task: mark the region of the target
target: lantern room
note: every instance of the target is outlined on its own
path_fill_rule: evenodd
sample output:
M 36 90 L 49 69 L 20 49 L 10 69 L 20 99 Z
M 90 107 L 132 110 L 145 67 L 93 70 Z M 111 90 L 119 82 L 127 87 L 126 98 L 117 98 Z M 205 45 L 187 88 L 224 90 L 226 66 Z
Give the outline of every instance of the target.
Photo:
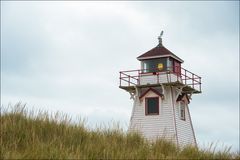
M 155 87 L 161 85 L 167 85 L 176 86 L 180 87 L 184 89 L 185 93 L 201 93 L 201 77 L 181 67 L 184 61 L 162 45 L 162 33 L 158 38 L 159 42 L 157 46 L 137 57 L 140 62 L 140 69 L 136 70 L 120 71 L 120 88 L 124 89 L 128 91 L 134 91 L 134 85 L 141 88 L 148 87 Z
M 143 54 L 137 58 L 141 63 L 141 69 L 143 73 L 147 73 L 162 72 L 171 71 L 177 74 L 180 74 L 181 63 L 183 63 L 183 60 L 178 57 L 171 52 L 163 46 L 162 45 L 158 45 L 158 46 Z
M 181 70 L 180 71 L 181 65 L 181 63 L 185 62 L 162 45 L 162 38 L 163 31 L 159 37 L 158 36 L 159 43 L 157 46 L 145 53 L 136 58 L 140 61 L 141 61 L 141 69 L 143 73 L 149 73 L 162 72 L 171 71 L 175 73 L 180 74 Z

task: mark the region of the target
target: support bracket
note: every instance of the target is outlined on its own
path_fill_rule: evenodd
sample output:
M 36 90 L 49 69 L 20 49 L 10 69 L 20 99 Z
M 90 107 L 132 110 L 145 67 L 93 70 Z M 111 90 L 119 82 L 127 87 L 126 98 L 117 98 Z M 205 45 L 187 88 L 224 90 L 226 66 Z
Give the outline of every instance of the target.
M 192 100 L 192 94 L 191 92 L 188 96 L 189 99 Z
M 131 97 L 129 98 L 134 100 L 135 98 L 135 93 L 133 92 L 129 92 L 130 96 Z
M 134 99 L 139 98 L 139 89 L 135 84 L 134 89 L 135 87 L 135 93 L 134 91 L 132 92 L 129 91 L 130 97 L 130 99 L 136 100 Z
M 165 99 L 165 89 L 163 84 L 161 84 L 162 92 L 162 96 L 163 94 L 162 99 Z
M 182 94 L 182 92 L 183 86 L 182 86 L 178 88 L 176 88 L 177 93 L 175 98 L 175 102 L 177 100 L 178 96 Z

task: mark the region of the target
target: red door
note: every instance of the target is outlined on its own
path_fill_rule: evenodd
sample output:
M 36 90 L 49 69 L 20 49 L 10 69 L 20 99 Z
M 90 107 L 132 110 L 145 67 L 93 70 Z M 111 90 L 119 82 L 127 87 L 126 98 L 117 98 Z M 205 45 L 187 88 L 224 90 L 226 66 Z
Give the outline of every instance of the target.
M 181 65 L 178 61 L 174 61 L 174 73 L 178 74 L 177 75 L 177 76 L 181 76 Z

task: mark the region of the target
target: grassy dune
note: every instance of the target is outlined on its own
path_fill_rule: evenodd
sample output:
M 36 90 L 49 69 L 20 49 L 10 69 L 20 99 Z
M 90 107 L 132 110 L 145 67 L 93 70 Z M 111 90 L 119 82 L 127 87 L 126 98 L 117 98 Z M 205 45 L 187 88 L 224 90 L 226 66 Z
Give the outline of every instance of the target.
M 102 128 L 97 128 L 93 130 L 88 129 L 81 120 L 77 123 L 73 123 L 69 117 L 65 115 L 57 113 L 52 115 L 47 112 L 39 111 L 30 111 L 26 109 L 24 105 L 16 104 L 15 106 L 1 107 L 1 153 L 0 158 L 3 159 L 79 159 L 239 159 L 240 157 L 239 153 L 231 153 L 230 148 L 226 148 L 222 151 L 216 152 L 210 147 L 207 149 L 199 149 L 195 147 L 189 146 L 182 148 L 178 148 L 172 143 L 162 139 L 160 139 L 153 143 L 147 141 L 137 133 L 125 133 L 120 127 Z

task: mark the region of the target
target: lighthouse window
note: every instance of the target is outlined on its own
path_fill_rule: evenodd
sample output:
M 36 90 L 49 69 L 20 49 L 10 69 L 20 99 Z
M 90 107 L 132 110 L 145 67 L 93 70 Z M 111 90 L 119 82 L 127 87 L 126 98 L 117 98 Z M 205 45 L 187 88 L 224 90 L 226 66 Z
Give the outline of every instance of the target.
M 173 60 L 170 58 L 168 58 L 167 63 L 167 68 L 169 71 L 173 71 Z
M 144 68 L 142 68 L 144 73 L 151 72 L 157 72 L 164 71 L 166 70 L 167 62 L 167 58 L 161 58 L 157 59 L 153 59 L 147 60 L 142 61 L 142 67 Z
M 145 105 L 146 109 L 145 110 L 146 113 L 144 114 L 149 115 L 158 115 L 159 113 L 159 98 L 157 97 L 149 97 L 145 99 Z
M 185 120 L 185 102 L 180 102 L 180 118 L 181 120 Z

